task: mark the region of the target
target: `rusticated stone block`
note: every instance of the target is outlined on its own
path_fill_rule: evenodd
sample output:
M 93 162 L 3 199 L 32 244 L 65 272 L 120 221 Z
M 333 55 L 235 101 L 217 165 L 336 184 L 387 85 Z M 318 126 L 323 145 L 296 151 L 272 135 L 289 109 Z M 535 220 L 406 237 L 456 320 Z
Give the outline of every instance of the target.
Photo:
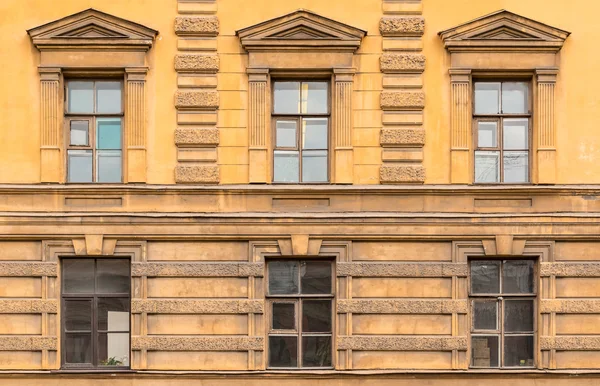
M 420 17 L 383 17 L 380 22 L 380 31 L 383 36 L 419 36 L 423 35 L 425 25 L 424 18 Z
M 425 179 L 425 168 L 420 165 L 383 165 L 380 169 L 380 179 L 381 183 L 424 183 Z
M 254 313 L 263 314 L 263 301 L 257 300 L 202 300 L 184 299 L 180 300 L 168 299 L 133 299 L 131 306 L 132 313 L 140 313 L 144 312 L 148 313 L 167 314 L 235 314 Z
M 467 350 L 467 337 L 400 337 L 392 336 L 388 337 L 366 336 L 340 336 L 338 339 L 338 349 L 344 350 L 348 349 L 360 351 L 438 351 Z
M 220 141 L 219 129 L 215 128 L 177 128 L 175 132 L 175 143 L 178 145 L 218 145 Z
M 425 97 L 423 92 L 381 92 L 380 103 L 382 109 L 386 110 L 393 109 L 391 110 L 400 109 L 423 109 L 425 102 Z
M 28 336 L 2 336 L 0 339 L 0 351 L 30 351 L 53 350 L 57 350 L 57 337 Z
M 380 139 L 380 144 L 383 146 L 399 146 L 408 145 L 415 146 L 413 145 L 422 146 L 425 144 L 425 129 L 416 129 L 412 128 L 402 129 L 395 129 L 383 128 L 381 132 Z
M 263 276 L 264 268 L 264 263 L 132 263 L 132 271 L 131 275 L 135 277 L 143 276 L 160 277 L 234 277 Z
M 132 350 L 155 350 L 178 351 L 231 351 L 264 350 L 264 337 L 240 337 L 222 336 L 200 337 L 159 336 L 132 336 Z
M 219 69 L 220 63 L 218 55 L 208 55 L 186 54 L 180 54 L 175 56 L 175 68 L 177 71 L 190 72 L 217 72 Z
M 176 169 L 176 173 L 175 177 L 176 183 L 192 183 L 215 184 L 219 184 L 220 178 L 219 167 L 216 165 L 199 165 L 187 166 L 179 165 Z
M 58 302 L 55 300 L 29 299 L 31 300 L 0 300 L 0 314 L 9 314 L 26 313 L 30 314 L 41 313 L 57 313 L 58 307 Z
M 217 91 L 211 90 L 206 90 L 202 91 L 177 91 L 175 98 L 175 107 L 180 108 L 190 108 L 211 109 L 215 109 L 219 107 L 219 95 Z
M 540 313 L 552 313 L 550 312 L 573 314 L 585 314 L 600 313 L 600 300 L 587 299 L 567 300 L 557 300 L 559 299 L 547 300 L 544 299 L 540 301 Z
M 560 277 L 600 277 L 600 264 L 596 263 L 540 263 L 540 275 L 543 277 L 554 275 Z
M 560 336 L 556 337 L 542 336 L 540 339 L 540 346 L 541 350 L 552 350 L 552 349 L 564 351 L 569 350 L 600 350 L 600 337 L 594 336 Z
M 448 277 L 457 276 L 466 277 L 468 269 L 467 264 L 461 263 L 362 263 L 353 263 L 341 263 L 337 264 L 337 276 L 368 277 Z
M 387 299 L 348 300 L 347 300 L 342 299 L 338 301 L 338 313 L 382 314 L 450 314 L 454 313 L 467 314 L 468 304 L 467 300 L 409 300 Z
M 28 262 L 0 262 L 0 277 L 23 276 L 37 277 L 42 276 L 48 276 L 53 277 L 57 276 L 57 263 Z
M 380 70 L 385 73 L 404 72 L 423 72 L 425 68 L 425 56 L 420 54 L 383 54 L 380 59 Z
M 192 35 L 213 36 L 217 36 L 219 32 L 219 21 L 217 17 L 196 17 L 187 16 L 183 17 L 177 17 L 175 21 L 175 31 L 177 35 Z

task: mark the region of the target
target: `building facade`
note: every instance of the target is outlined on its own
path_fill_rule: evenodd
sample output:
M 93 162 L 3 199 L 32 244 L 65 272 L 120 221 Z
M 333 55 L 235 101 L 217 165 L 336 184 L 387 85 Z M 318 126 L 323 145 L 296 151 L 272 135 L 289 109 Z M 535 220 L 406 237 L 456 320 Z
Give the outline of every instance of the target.
M 600 110 L 595 97 L 599 3 L 538 0 L 83 0 L 3 0 L 0 4 L 0 246 L 0 384 L 5 385 L 322 385 L 594 385 L 600 382 L 600 134 L 596 128 Z

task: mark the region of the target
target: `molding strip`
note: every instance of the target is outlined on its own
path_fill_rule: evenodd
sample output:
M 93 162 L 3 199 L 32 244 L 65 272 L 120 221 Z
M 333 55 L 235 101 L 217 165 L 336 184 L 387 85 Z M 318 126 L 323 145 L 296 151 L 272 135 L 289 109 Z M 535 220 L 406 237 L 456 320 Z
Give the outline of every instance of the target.
M 163 336 L 132 336 L 131 344 L 133 350 L 177 351 L 231 351 L 264 350 L 264 337 L 221 336 L 199 337 Z
M 368 277 L 454 277 L 452 276 L 466 277 L 468 273 L 468 265 L 464 263 L 364 263 L 337 263 L 337 276 Z
M 246 277 L 250 276 L 255 277 L 262 277 L 264 273 L 264 263 L 132 263 L 132 277 L 147 276 L 172 277 Z
M 56 314 L 58 311 L 58 300 L 31 299 L 29 300 L 0 300 L 0 314 L 13 314 L 17 313 L 30 314 L 47 313 Z
M 57 263 L 29 262 L 0 262 L 0 277 L 37 277 L 42 276 L 57 277 L 58 266 Z
M 420 337 L 378 336 L 340 336 L 337 338 L 338 350 L 345 350 L 368 351 L 450 351 L 455 350 L 466 351 L 468 347 L 467 341 L 467 337 L 436 337 L 424 336 Z
M 184 314 L 239 314 L 252 313 L 263 314 L 263 300 L 197 300 L 187 299 L 183 300 L 165 299 L 133 299 L 131 305 L 131 313 Z
M 374 314 L 451 314 L 453 313 L 466 314 L 468 309 L 468 300 L 407 300 L 389 299 L 349 300 L 339 299 L 337 305 L 339 313 Z

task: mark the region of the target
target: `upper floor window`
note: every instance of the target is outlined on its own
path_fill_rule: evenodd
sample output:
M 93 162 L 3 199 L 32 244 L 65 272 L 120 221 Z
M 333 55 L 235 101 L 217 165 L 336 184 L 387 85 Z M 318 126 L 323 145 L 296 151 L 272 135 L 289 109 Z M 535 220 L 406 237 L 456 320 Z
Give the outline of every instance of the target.
M 122 82 L 118 80 L 69 80 L 66 87 L 66 110 L 65 117 L 67 132 L 67 182 L 86 183 L 92 182 L 105 183 L 122 183 L 122 172 L 123 166 L 122 159 L 123 113 Z
M 130 263 L 128 259 L 69 259 L 62 260 L 62 359 L 63 367 L 78 368 L 104 367 L 108 366 L 121 367 L 128 367 L 130 362 Z
M 329 83 L 323 82 L 278 81 L 274 83 L 273 110 L 274 144 L 273 169 L 273 181 L 277 183 L 324 183 L 329 181 L 329 153 L 328 149 L 329 139 Z
M 471 346 L 472 351 L 471 360 L 471 367 L 484 367 L 488 368 L 507 367 L 534 367 L 535 298 L 534 260 L 496 260 L 494 261 L 472 261 L 470 269 L 470 290 L 472 313 Z
M 475 183 L 528 183 L 530 179 L 530 147 L 531 117 L 529 84 L 524 82 L 484 82 L 474 82 L 474 97 L 475 155 Z
M 333 290 L 332 261 L 312 260 L 276 260 L 268 263 L 268 291 L 267 296 L 269 307 L 268 368 L 315 368 L 332 367 L 333 305 Z

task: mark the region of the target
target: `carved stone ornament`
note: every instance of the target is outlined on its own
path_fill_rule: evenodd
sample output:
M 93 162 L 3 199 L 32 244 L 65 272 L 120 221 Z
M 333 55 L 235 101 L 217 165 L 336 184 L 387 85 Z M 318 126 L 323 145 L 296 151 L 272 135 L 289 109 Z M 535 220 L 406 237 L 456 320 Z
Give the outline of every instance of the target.
M 278 51 L 299 49 L 322 50 L 347 50 L 354 51 L 358 49 L 362 39 L 367 33 L 357 28 L 327 18 L 306 10 L 299 10 L 292 13 L 239 30 L 236 33 L 241 40 L 242 46 L 247 50 L 274 50 Z

